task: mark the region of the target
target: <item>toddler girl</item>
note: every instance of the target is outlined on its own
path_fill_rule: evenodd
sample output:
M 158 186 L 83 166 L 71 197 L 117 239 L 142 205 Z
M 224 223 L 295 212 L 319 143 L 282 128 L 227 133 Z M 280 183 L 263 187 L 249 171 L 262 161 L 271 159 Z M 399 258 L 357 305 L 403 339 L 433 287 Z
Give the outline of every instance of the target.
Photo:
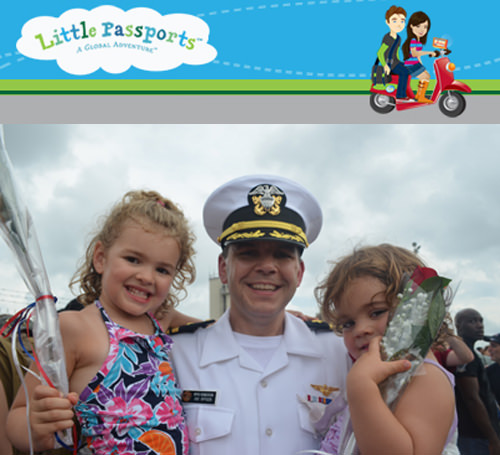
M 161 308 L 168 309 L 178 302 L 175 292 L 185 292 L 185 285 L 194 280 L 193 249 L 194 237 L 182 212 L 176 205 L 156 192 L 133 191 L 126 194 L 106 218 L 101 229 L 90 242 L 82 265 L 73 279 L 72 285 L 78 283 L 83 293 L 79 298 L 86 308 L 77 312 L 65 312 L 60 315 L 60 325 L 66 359 L 70 393 L 65 397 L 55 389 L 43 385 L 32 375 L 26 375 L 30 404 L 29 422 L 27 422 L 25 394 L 18 394 L 8 419 L 8 432 L 13 444 L 22 450 L 29 450 L 28 423 L 31 427 L 34 450 L 54 448 L 54 433 L 72 427 L 73 407 L 88 447 L 96 454 L 157 454 L 187 455 L 188 451 L 188 436 L 180 402 L 180 394 L 168 359 L 172 340 L 162 332 L 153 314 Z
M 455 446 L 452 441 L 456 434 L 456 419 L 454 397 L 454 377 L 438 364 L 433 354 L 429 352 L 419 372 L 414 377 L 400 398 L 393 413 L 383 399 L 378 386 L 383 380 L 393 374 L 409 369 L 410 365 L 407 360 L 383 362 L 380 355 L 380 341 L 398 301 L 397 296 L 402 290 L 406 275 L 410 277 L 415 269 L 424 265 L 415 254 L 403 248 L 384 244 L 378 246 L 361 248 L 337 262 L 324 282 L 315 290 L 324 317 L 335 324 L 342 333 L 346 347 L 354 363 L 347 377 L 346 394 L 348 409 L 332 426 L 322 442 L 322 450 L 328 453 L 337 454 L 343 437 L 352 425 L 358 447 L 362 455 L 379 454 L 441 454 L 449 442 L 448 453 L 453 453 Z

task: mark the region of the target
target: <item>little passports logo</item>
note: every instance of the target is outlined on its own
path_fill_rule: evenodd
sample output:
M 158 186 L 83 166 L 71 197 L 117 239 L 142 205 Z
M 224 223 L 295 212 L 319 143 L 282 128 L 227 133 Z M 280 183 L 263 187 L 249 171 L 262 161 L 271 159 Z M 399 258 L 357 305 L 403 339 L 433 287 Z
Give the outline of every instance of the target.
M 216 49 L 208 43 L 209 27 L 202 19 L 188 14 L 176 14 L 162 15 L 156 11 L 148 8 L 136 8 L 126 11 L 113 6 L 101 6 L 91 10 L 77 9 L 68 10 L 59 17 L 40 16 L 30 20 L 22 27 L 22 36 L 17 42 L 18 51 L 28 57 L 40 60 L 56 60 L 60 68 L 65 72 L 76 75 L 88 75 L 101 68 L 108 73 L 118 74 L 126 71 L 132 66 L 147 71 L 166 71 L 176 68 L 182 64 L 201 65 L 213 61 L 217 54 Z

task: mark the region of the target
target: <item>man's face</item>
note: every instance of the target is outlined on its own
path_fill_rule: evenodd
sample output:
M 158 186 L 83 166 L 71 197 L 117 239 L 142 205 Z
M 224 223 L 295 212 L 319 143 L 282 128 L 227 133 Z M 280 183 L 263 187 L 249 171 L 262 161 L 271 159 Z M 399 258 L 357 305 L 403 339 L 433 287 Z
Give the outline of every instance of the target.
M 297 247 L 284 242 L 274 241 L 250 241 L 229 245 L 227 257 L 219 256 L 219 275 L 222 282 L 228 285 L 231 302 L 230 318 L 233 329 L 238 332 L 257 335 L 260 329 L 267 325 L 279 324 L 283 322 L 285 308 L 292 298 L 303 277 L 304 265 L 300 258 Z
M 463 314 L 458 325 L 457 326 L 457 330 L 460 336 L 474 340 L 479 340 L 483 338 L 484 334 L 483 318 L 480 313 L 474 310 L 466 310 Z
M 499 363 L 500 365 L 500 344 L 499 344 L 495 342 L 490 342 L 490 344 L 488 350 L 490 356 L 493 361 Z
M 406 22 L 406 17 L 402 14 L 393 14 L 386 23 L 391 31 L 392 32 L 397 34 L 403 30 L 405 26 Z

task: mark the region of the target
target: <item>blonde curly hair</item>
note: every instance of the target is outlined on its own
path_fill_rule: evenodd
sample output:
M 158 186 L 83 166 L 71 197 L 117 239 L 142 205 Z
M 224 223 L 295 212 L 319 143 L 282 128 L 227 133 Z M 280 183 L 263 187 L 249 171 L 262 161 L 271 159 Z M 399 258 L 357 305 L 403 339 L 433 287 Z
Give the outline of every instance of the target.
M 88 246 L 80 264 L 70 283 L 70 288 L 78 287 L 81 293 L 78 297 L 79 302 L 85 305 L 91 304 L 100 297 L 102 289 L 102 281 L 101 276 L 95 269 L 93 263 L 94 251 L 98 242 L 102 244 L 105 250 L 109 249 L 120 235 L 126 223 L 131 221 L 139 224 L 146 229 L 157 229 L 164 230 L 166 235 L 175 238 L 180 248 L 180 256 L 170 291 L 160 310 L 165 312 L 174 307 L 187 295 L 186 285 L 194 282 L 196 274 L 193 260 L 195 236 L 191 230 L 182 210 L 170 200 L 165 198 L 155 191 L 138 190 L 127 192 L 120 201 L 113 206 L 109 214 L 101 219 L 101 228 L 95 233 Z

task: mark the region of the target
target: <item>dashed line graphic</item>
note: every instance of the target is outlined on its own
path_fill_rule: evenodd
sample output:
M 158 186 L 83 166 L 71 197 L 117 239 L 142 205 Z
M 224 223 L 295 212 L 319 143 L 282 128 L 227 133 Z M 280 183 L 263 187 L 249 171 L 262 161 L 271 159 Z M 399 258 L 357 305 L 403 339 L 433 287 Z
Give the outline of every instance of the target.
M 232 67 L 237 69 L 250 70 L 261 72 L 280 74 L 284 74 L 288 76 L 294 76 L 324 79 L 366 79 L 370 76 L 365 72 L 358 73 L 352 72 L 339 72 L 335 73 L 329 72 L 317 72 L 265 67 L 245 63 L 222 61 L 216 59 L 211 64 L 222 65 L 226 67 Z M 500 57 L 494 59 L 456 67 L 455 72 L 466 71 L 500 63 Z M 13 65 L 12 62 L 6 62 L 2 64 L 2 60 L 16 58 L 15 61 L 19 63 L 26 59 L 17 50 L 15 53 L 7 52 L 0 56 L 0 71 Z M 359 2 L 364 0 L 355 0 Z
M 197 14 L 198 17 L 213 16 L 219 14 L 239 13 L 243 11 L 249 11 L 264 10 L 268 8 L 284 8 L 308 6 L 335 4 L 342 4 L 340 3 L 348 4 L 357 3 L 355 4 L 364 3 L 372 3 L 379 0 L 312 0 L 308 1 L 300 1 L 283 3 L 263 4 L 256 6 L 239 7 L 230 9 L 225 9 L 218 11 L 213 11 L 206 13 L 201 13 Z

